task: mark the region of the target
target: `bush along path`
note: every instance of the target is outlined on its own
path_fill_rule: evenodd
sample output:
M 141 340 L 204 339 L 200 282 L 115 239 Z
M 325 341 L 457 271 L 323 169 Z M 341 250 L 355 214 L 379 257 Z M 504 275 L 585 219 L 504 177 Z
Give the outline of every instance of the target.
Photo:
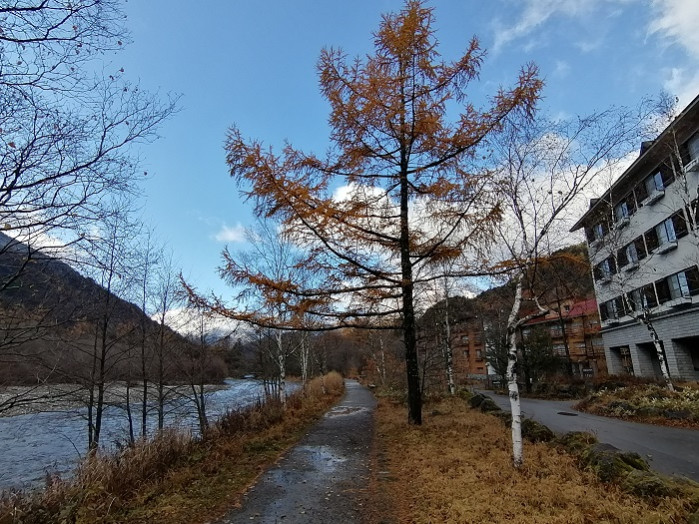
M 246 494 L 240 507 L 230 512 L 219 524 L 251 522 L 276 523 L 340 522 L 344 523 L 359 522 L 368 500 L 369 465 L 373 431 L 373 414 L 376 404 L 373 395 L 356 381 L 347 380 L 345 395 L 341 402 L 328 412 L 290 452 L 279 461 L 277 465 L 263 474 L 259 480 Z

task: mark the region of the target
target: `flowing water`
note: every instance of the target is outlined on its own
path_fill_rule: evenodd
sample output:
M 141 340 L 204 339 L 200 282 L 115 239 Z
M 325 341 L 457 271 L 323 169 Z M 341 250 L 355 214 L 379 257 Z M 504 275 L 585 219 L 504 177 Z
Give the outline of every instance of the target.
M 71 473 L 80 458 L 84 456 L 87 448 L 87 408 L 77 408 L 72 410 L 50 411 L 10 416 L 0 418 L 0 490 L 40 487 L 48 474 L 58 473 L 63 476 Z M 261 382 L 254 380 L 227 379 L 224 387 L 206 394 L 207 414 L 211 422 L 228 410 L 248 406 L 264 398 L 264 390 Z M 102 448 L 110 449 L 118 442 L 125 442 L 128 432 L 128 422 L 123 408 L 111 406 L 105 410 L 101 440 Z M 196 433 L 198 426 L 196 412 L 190 399 L 180 398 L 169 403 L 165 425 L 185 429 Z M 140 411 L 134 410 L 135 432 L 139 431 Z M 150 416 L 151 422 L 155 424 L 155 413 Z

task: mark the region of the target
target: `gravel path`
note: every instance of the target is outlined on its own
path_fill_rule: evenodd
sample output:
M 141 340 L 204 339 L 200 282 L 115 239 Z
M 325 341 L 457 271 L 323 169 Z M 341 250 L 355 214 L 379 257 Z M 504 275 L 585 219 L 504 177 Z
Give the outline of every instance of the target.
M 251 488 L 245 496 L 241 507 L 230 512 L 219 524 L 251 522 L 270 523 L 345 523 L 360 522 L 363 508 L 367 505 L 368 493 L 370 454 L 373 431 L 373 413 L 376 403 L 371 393 L 355 381 L 346 380 L 346 393 L 342 401 L 325 415 L 309 432 L 279 463 L 262 475 L 255 486 Z

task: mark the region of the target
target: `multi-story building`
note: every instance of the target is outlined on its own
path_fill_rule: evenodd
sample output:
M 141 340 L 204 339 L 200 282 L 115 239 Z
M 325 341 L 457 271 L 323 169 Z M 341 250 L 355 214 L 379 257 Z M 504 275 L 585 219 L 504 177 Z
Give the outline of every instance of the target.
M 452 329 L 452 347 L 454 359 L 454 365 L 457 375 L 469 379 L 476 379 L 485 380 L 487 377 L 487 370 L 486 366 L 484 333 L 482 319 L 475 317 L 471 317 L 463 320 L 455 324 Z
M 560 313 L 555 307 L 551 307 L 546 315 L 530 320 L 522 327 L 521 336 L 525 342 L 533 329 L 544 329 L 550 337 L 554 354 L 569 361 L 571 369 L 574 375 L 585 378 L 607 374 L 607 369 L 604 349 L 600 332 L 600 325 L 597 304 L 594 298 L 582 301 L 567 300 L 562 303 Z
M 629 373 L 646 377 L 661 376 L 660 364 L 651 334 L 651 329 L 656 332 L 663 348 L 671 377 L 676 380 L 699 380 L 699 230 L 697 226 L 697 200 L 699 184 L 699 96 L 653 141 L 642 143 L 640 155 L 599 199 L 592 200 L 589 208 L 571 230 L 585 229 L 602 327 L 601 333 L 609 372 L 615 374 Z

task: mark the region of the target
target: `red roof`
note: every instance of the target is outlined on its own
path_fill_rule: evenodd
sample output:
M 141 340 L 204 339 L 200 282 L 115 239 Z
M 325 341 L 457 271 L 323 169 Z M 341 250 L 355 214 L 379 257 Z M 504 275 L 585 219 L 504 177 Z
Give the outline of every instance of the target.
M 597 304 L 596 299 L 593 298 L 582 301 L 573 303 L 569 311 L 564 312 L 563 318 L 566 319 L 587 316 L 597 314 Z M 547 315 L 532 319 L 526 322 L 525 325 L 530 325 L 550 322 L 558 320 L 558 317 L 552 309 Z

